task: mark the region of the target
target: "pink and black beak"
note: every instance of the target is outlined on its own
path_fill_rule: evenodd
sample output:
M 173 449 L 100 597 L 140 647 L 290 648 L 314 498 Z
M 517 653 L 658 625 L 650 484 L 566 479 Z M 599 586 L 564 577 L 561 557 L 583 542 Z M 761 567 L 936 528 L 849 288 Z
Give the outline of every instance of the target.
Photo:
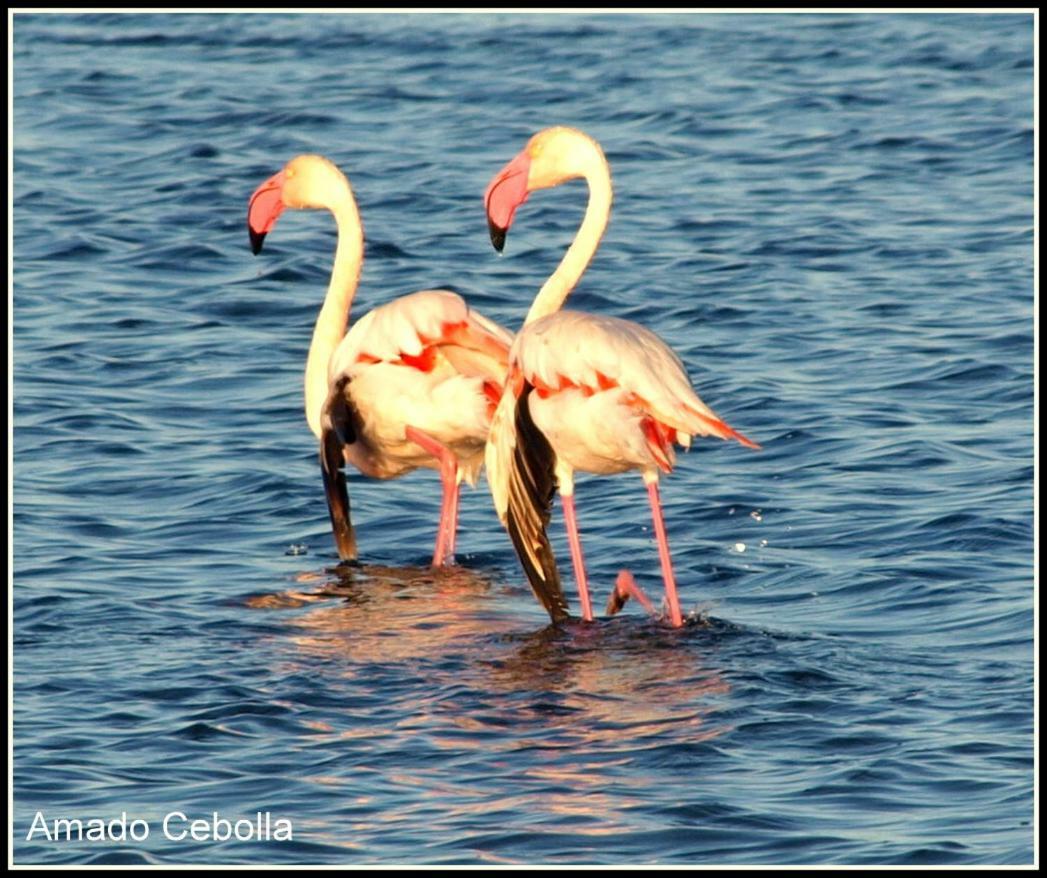
M 272 229 L 285 206 L 282 197 L 282 191 L 286 172 L 281 171 L 267 180 L 256 189 L 249 200 L 248 215 L 249 234 L 252 251 L 255 255 L 261 252 L 265 236 Z
M 517 207 L 526 201 L 529 195 L 528 182 L 531 159 L 526 150 L 519 154 L 511 161 L 492 179 L 485 192 L 484 198 L 492 244 L 499 253 L 503 250 L 506 234 L 512 222 Z

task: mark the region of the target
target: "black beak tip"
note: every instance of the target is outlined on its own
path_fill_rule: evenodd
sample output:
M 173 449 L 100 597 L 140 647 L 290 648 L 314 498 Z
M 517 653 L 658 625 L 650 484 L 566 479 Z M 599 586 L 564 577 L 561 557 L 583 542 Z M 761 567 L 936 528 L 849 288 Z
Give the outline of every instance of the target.
M 503 251 L 507 229 L 501 227 L 488 218 L 489 231 L 491 242 L 497 252 L 501 253 Z
M 263 243 L 266 236 L 266 232 L 257 232 L 252 229 L 249 229 L 250 241 L 251 248 L 254 255 L 258 255 L 263 248 Z

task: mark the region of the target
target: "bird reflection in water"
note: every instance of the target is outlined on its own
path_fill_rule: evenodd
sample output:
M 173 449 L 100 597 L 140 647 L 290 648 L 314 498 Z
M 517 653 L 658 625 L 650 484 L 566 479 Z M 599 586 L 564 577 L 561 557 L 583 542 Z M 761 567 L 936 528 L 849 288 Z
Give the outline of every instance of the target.
M 347 664 L 419 660 L 432 664 L 429 674 L 448 666 L 448 685 L 472 682 L 480 688 L 471 698 L 489 690 L 513 696 L 513 722 L 535 722 L 544 732 L 562 726 L 566 735 L 615 740 L 627 726 L 633 734 L 654 733 L 664 724 L 694 728 L 702 724 L 702 701 L 728 693 L 729 687 L 717 671 L 702 667 L 703 641 L 715 650 L 715 636 L 706 617 L 695 615 L 683 629 L 673 631 L 651 616 L 629 614 L 587 622 L 572 620 L 559 625 L 545 624 L 544 615 L 527 603 L 528 620 L 521 619 L 521 602 L 496 598 L 525 593 L 504 583 L 495 572 L 460 567 L 366 565 L 334 567 L 315 592 L 293 591 L 251 599 L 250 606 L 309 608 L 286 619 L 304 661 L 313 653 L 341 657 Z M 485 723 L 472 709 L 454 716 L 455 724 Z
M 497 602 L 484 598 L 501 588 L 496 573 L 454 565 L 445 567 L 357 564 L 337 566 L 321 572 L 303 572 L 295 578 L 300 585 L 314 585 L 313 589 L 291 589 L 280 593 L 259 595 L 248 599 L 247 605 L 259 609 L 282 609 L 311 608 L 307 612 L 287 617 L 288 626 L 297 631 L 294 640 L 303 650 L 335 648 L 351 660 L 390 660 L 430 656 L 457 639 L 519 629 L 519 617 L 505 609 L 498 613 Z M 544 617 L 535 612 L 536 620 Z
M 396 754 L 389 767 L 405 759 L 411 770 L 371 769 L 376 790 L 396 790 L 396 799 L 414 802 L 410 807 L 364 809 L 354 832 L 386 832 L 411 818 L 411 807 L 453 832 L 494 808 L 527 816 L 527 826 L 564 827 L 597 837 L 633 829 L 626 803 L 645 799 L 645 772 L 635 770 L 637 758 L 696 759 L 693 747 L 729 729 L 714 717 L 731 689 L 709 657 L 716 655 L 718 626 L 698 617 L 679 630 L 635 612 L 596 621 L 548 624 L 540 608 L 527 601 L 525 591 L 508 586 L 496 573 L 469 569 L 365 565 L 304 577 L 321 583 L 320 589 L 254 599 L 252 606 L 295 608 L 285 616 L 289 637 L 279 650 L 279 674 L 312 676 L 322 665 L 326 695 L 347 705 L 310 718 L 310 749 L 328 736 L 348 753 Z M 324 773 L 324 784 L 344 784 L 349 795 L 371 758 L 357 756 L 346 775 Z M 435 812 L 427 804 L 435 796 L 441 804 Z M 450 763 L 461 767 L 449 777 L 445 768 Z

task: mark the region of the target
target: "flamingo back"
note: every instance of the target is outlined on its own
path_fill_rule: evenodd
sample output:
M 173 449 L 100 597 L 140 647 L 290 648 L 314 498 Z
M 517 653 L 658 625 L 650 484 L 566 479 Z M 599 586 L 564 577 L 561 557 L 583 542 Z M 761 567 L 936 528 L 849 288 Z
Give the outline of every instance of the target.
M 542 394 L 549 395 L 561 390 L 578 389 L 587 396 L 619 387 L 632 397 L 636 405 L 659 422 L 683 434 L 683 438 L 696 435 L 736 439 L 751 447 L 756 445 L 723 422 L 697 395 L 678 356 L 655 333 L 636 323 L 619 318 L 572 311 L 559 311 L 528 324 L 518 335 L 511 353 L 511 364 Z

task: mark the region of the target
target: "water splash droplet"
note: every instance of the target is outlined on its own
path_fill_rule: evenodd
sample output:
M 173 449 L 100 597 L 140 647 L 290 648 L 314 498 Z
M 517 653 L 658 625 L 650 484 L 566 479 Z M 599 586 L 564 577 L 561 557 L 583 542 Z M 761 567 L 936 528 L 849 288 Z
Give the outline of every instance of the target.
M 291 544 L 285 552 L 285 555 L 292 556 L 304 555 L 308 552 L 308 548 L 306 544 Z

